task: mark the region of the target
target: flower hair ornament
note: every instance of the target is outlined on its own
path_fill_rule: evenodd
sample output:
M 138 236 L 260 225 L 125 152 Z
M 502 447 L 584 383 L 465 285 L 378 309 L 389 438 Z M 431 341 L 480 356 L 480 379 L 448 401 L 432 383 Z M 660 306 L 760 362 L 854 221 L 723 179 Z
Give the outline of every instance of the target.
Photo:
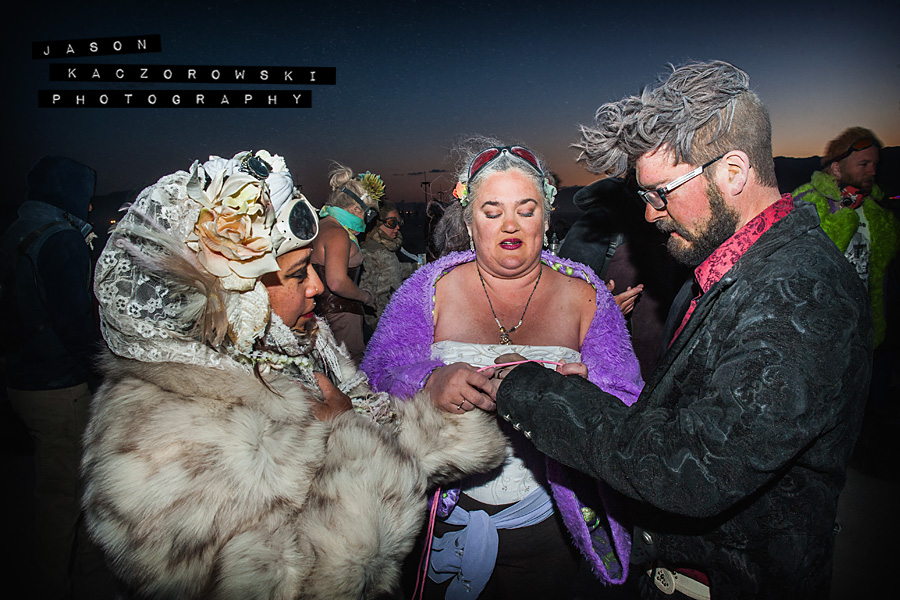
M 202 206 L 193 230 L 185 243 L 197 253 L 198 260 L 205 269 L 221 279 L 226 290 L 249 291 L 263 274 L 278 270 L 271 242 L 271 231 L 275 218 L 271 189 L 267 181 L 270 176 L 267 163 L 252 155 L 240 154 L 229 162 L 215 157 L 203 165 L 202 174 L 197 162 L 193 165 L 187 187 L 187 196 Z M 286 185 L 291 176 L 271 174 L 281 180 L 278 185 L 282 203 L 292 195 L 293 185 Z M 213 177 L 204 188 L 204 173 Z
M 382 179 L 379 175 L 367 171 L 367 172 L 358 174 L 357 177 L 361 182 L 369 197 L 377 203 L 383 197 L 385 190 L 385 185 Z
M 466 207 L 468 203 L 468 185 L 462 182 L 458 181 L 453 191 L 453 196 L 457 198 L 462 206 Z
M 467 206 L 469 201 L 468 198 L 469 193 L 468 189 L 468 185 L 458 181 L 452 193 L 454 197 L 458 199 L 463 207 Z M 552 207 L 553 206 L 557 193 L 557 188 L 551 183 L 547 177 L 543 177 L 543 193 Z
M 545 177 L 543 179 L 543 192 L 551 206 L 554 204 L 557 193 L 557 187 L 550 183 L 549 178 Z

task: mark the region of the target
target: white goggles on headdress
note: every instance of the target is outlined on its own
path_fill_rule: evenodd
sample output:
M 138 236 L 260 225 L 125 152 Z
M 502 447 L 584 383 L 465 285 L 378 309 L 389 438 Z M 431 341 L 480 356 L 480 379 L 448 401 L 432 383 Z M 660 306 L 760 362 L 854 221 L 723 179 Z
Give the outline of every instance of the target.
M 299 194 L 289 200 L 279 209 L 273 229 L 273 246 L 277 257 L 294 250 L 308 246 L 315 238 L 318 232 L 318 217 L 314 208 L 303 195 Z

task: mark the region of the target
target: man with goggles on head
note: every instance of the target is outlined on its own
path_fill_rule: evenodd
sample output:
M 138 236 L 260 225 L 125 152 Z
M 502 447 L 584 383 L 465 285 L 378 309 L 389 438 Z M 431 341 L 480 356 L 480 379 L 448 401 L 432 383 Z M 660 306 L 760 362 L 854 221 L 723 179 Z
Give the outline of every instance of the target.
M 884 198 L 884 191 L 874 182 L 882 144 L 872 131 L 861 127 L 851 127 L 829 142 L 821 159 L 822 169 L 813 173 L 811 181 L 793 191 L 795 197 L 815 204 L 821 221 L 822 228 L 856 269 L 861 279 L 868 285 L 875 335 L 874 342 L 876 349 L 885 338 L 886 322 L 884 295 L 884 278 L 888 266 L 898 252 L 898 223 L 893 214 L 879 204 Z

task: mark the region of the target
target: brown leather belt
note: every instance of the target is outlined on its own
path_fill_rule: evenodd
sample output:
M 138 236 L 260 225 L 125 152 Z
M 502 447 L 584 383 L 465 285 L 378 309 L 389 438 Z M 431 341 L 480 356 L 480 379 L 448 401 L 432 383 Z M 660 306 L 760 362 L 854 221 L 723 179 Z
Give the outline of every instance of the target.
M 315 313 L 321 316 L 326 316 L 330 314 L 343 313 L 348 313 L 364 315 L 363 305 L 361 302 L 342 297 L 331 292 L 327 285 L 325 277 L 325 265 L 313 264 L 313 267 L 321 280 L 323 285 L 323 292 L 316 297 Z M 348 268 L 348 276 L 352 281 L 356 282 L 360 272 L 360 267 Z

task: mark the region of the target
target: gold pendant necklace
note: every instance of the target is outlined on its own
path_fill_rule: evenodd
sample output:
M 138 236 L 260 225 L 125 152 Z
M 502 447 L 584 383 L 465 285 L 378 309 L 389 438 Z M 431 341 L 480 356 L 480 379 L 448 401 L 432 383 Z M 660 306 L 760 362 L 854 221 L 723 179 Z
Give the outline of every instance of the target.
M 542 266 L 539 267 L 539 273 L 536 282 L 526 303 L 521 316 L 518 322 L 515 326 L 508 330 L 501 324 L 493 308 L 490 297 L 487 291 L 485 283 L 476 262 L 476 269 L 488 302 L 491 311 L 500 331 L 500 345 L 512 345 L 513 343 L 508 334 L 513 333 L 522 325 L 527 309 L 536 290 L 542 274 Z

